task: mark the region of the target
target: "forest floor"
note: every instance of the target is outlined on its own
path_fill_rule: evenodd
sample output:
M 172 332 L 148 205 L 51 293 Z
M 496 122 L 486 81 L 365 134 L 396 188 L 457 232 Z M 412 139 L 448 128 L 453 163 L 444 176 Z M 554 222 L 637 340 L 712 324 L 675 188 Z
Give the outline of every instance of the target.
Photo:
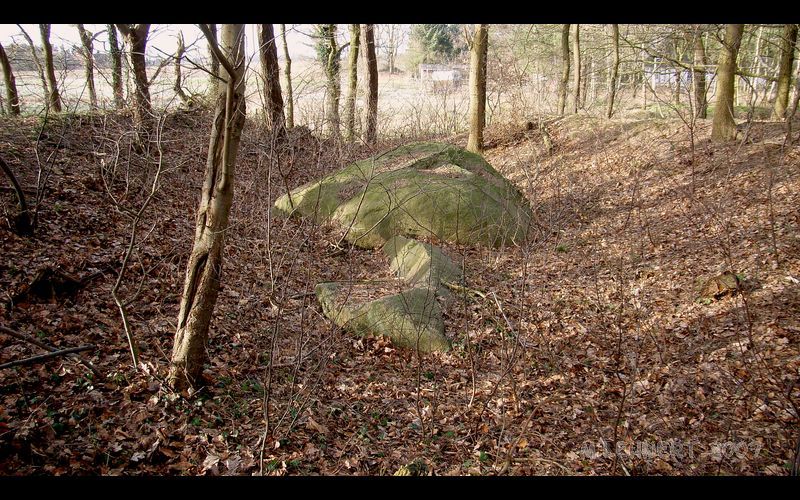
M 0 121 L 0 152 L 28 191 L 35 191 L 39 163 L 49 173 L 35 237 L 23 238 L 0 226 L 0 324 L 59 348 L 95 345 L 77 356 L 92 363 L 99 375 L 68 357 L 0 370 L 0 475 L 212 475 L 291 474 L 386 475 L 414 461 L 434 475 L 608 475 L 789 474 L 800 432 L 800 145 L 784 149 L 782 124 L 755 121 L 741 140 L 724 146 L 709 143 L 710 121 L 699 120 L 692 134 L 682 120 L 572 117 L 548 123 L 549 147 L 537 126 L 529 131 L 498 127 L 487 130 L 487 159 L 528 197 L 536 217 L 526 244 L 499 250 L 443 244 L 445 251 L 464 268 L 468 286 L 485 294 L 462 296 L 445 314 L 445 328 L 454 345 L 453 351 L 419 356 L 381 339 L 353 337 L 324 318 L 312 292 L 317 281 L 389 278 L 389 268 L 380 250 L 336 249 L 339 234 L 331 227 L 271 215 L 270 205 L 282 193 L 376 151 L 363 147 L 336 147 L 298 129 L 275 153 L 258 127 L 248 122 L 238 158 L 236 191 L 220 292 L 211 327 L 204 387 L 195 393 L 174 394 L 162 384 L 168 366 L 208 143 L 209 116 L 176 112 L 161 122 L 160 145 L 147 158 L 130 149 L 129 121 L 123 116 L 68 116 L 43 122 L 36 117 Z M 131 236 L 133 217 L 149 194 L 160 165 L 157 188 L 137 227 L 134 250 L 118 291 L 140 350 L 140 370 L 133 368 L 120 314 L 111 293 Z M 56 268 L 85 281 L 73 294 L 13 299 L 43 268 Z M 743 279 L 740 293 L 714 301 L 697 300 L 703 281 L 728 269 Z M 0 364 L 42 353 L 42 349 L 0 331 Z M 2 191 L 2 210 L 13 211 L 13 194 Z

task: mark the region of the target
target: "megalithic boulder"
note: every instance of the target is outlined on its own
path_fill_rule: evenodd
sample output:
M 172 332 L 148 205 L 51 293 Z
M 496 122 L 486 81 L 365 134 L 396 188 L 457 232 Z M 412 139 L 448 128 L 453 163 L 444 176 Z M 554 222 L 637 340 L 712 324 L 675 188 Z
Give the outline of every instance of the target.
M 479 155 L 451 145 L 431 142 L 423 142 L 405 145 L 365 160 L 355 162 L 341 170 L 283 195 L 275 203 L 275 209 L 284 214 L 311 217 L 318 221 L 331 221 L 342 231 L 347 241 L 362 248 L 374 248 L 383 245 L 395 235 L 428 238 L 457 243 L 496 246 L 520 243 L 526 236 L 531 217 L 530 208 L 518 190 Z
M 417 287 L 395 293 L 391 293 L 374 298 L 384 292 L 379 291 L 375 285 L 368 283 L 323 282 L 316 285 L 315 292 L 324 312 L 335 324 L 361 336 L 384 336 L 390 338 L 394 345 L 415 349 L 422 352 L 445 351 L 450 349 L 450 343 L 445 335 L 441 309 L 437 301 L 434 290 L 426 287 Z M 372 290 L 364 289 L 371 286 Z

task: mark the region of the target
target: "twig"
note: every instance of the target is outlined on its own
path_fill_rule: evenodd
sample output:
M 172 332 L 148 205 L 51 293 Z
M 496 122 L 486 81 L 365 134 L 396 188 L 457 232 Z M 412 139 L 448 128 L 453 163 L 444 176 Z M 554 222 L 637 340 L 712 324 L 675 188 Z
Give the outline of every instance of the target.
M 40 341 L 33 337 L 4 326 L 0 325 L 0 331 L 18 339 L 25 341 L 52 352 L 57 352 L 58 349 L 46 343 Z M 75 354 L 70 354 L 69 357 L 77 361 L 91 371 L 97 377 L 102 377 L 102 374 L 89 362 L 84 360 Z
M 96 347 L 93 345 L 86 345 L 52 352 L 27 358 L 20 360 L 14 361 L 0 365 L 0 369 L 9 368 L 22 365 L 32 364 L 47 360 L 56 357 L 93 349 Z

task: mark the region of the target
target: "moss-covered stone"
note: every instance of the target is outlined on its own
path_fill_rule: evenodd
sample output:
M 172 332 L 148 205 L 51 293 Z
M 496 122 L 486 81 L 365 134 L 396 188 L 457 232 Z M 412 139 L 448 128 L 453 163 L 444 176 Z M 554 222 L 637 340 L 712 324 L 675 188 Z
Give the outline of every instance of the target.
M 495 246 L 519 242 L 525 237 L 530 219 L 530 209 L 520 193 L 479 155 L 451 145 L 428 142 L 405 145 L 366 160 L 359 161 L 316 182 L 301 187 L 278 199 L 274 205 L 279 212 L 311 217 L 319 221 L 330 220 L 345 232 L 345 239 L 355 245 L 366 248 L 381 246 L 393 236 L 428 237 L 459 243 Z
M 391 269 L 412 286 L 428 286 L 435 290 L 439 288 L 442 281 L 453 282 L 460 282 L 462 275 L 461 270 L 436 246 L 428 243 L 424 243 L 401 236 L 394 236 L 385 243 L 382 249 L 389 259 Z
M 358 335 L 365 336 L 387 336 L 396 345 L 420 350 L 421 352 L 444 351 L 451 349 L 450 343 L 445 336 L 441 309 L 435 297 L 434 291 L 426 287 L 418 287 L 387 295 L 374 299 L 370 298 L 370 289 L 365 292 L 364 287 L 371 287 L 368 283 L 355 284 L 349 283 L 326 282 L 317 284 L 315 292 L 326 316 L 336 324 Z M 385 292 L 378 290 L 374 293 L 379 295 Z M 354 287 L 362 287 L 354 293 Z

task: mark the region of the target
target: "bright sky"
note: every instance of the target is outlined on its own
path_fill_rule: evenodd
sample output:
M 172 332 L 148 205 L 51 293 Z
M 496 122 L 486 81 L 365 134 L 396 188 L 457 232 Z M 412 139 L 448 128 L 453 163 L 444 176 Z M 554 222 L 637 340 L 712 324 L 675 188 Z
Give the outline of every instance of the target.
M 190 54 L 196 50 L 205 55 L 207 46 L 204 37 L 195 24 L 155 24 L 151 26 L 147 50 L 148 57 L 158 57 L 162 53 L 173 54 L 177 46 L 177 35 L 179 31 L 183 32 L 186 47 Z M 287 25 L 287 40 L 291 58 L 305 56 L 314 58 L 314 51 L 311 46 L 312 40 L 306 35 L 312 31 L 312 25 Z M 64 24 L 53 24 L 51 28 L 51 42 L 55 47 L 62 46 L 70 47 L 81 44 L 77 29 L 74 25 Z M 26 43 L 18 26 L 14 24 L 0 24 L 0 43 L 8 44 L 14 41 L 22 44 Z M 250 24 L 246 26 L 247 50 L 250 56 L 256 54 L 257 31 L 258 25 Z M 21 24 L 37 45 L 42 45 L 38 24 Z M 107 48 L 107 36 L 104 32 L 95 40 L 95 51 Z M 106 30 L 106 25 L 94 24 L 86 24 L 85 27 L 91 34 Z M 278 24 L 274 26 L 276 37 L 281 32 Z M 282 58 L 282 50 L 278 49 L 278 55 Z

